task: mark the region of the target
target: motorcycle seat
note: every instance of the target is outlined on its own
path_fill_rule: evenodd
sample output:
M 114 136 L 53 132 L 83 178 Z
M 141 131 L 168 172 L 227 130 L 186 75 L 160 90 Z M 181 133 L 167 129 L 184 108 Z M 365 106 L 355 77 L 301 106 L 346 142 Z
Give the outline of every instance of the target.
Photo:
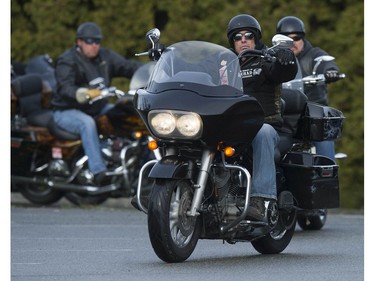
M 281 158 L 290 150 L 294 142 L 294 139 L 289 135 L 281 133 L 279 133 L 280 140 L 277 148 L 275 151 L 275 163 L 280 162 Z
M 283 124 L 281 128 L 277 129 L 280 139 L 278 147 L 275 153 L 275 161 L 279 162 L 283 156 L 292 148 L 293 144 L 298 141 L 294 138 L 297 132 L 299 120 L 303 113 L 305 109 L 308 99 L 306 95 L 300 91 L 295 89 L 282 89 L 281 93 L 282 103 Z
M 296 134 L 299 120 L 306 106 L 308 99 L 306 95 L 300 91 L 293 89 L 282 89 L 281 93 L 281 97 L 283 101 L 283 125 L 279 132 L 294 136 Z
M 47 127 L 49 131 L 56 139 L 63 140 L 79 140 L 80 138 L 81 137 L 77 134 L 72 133 L 65 130 L 61 128 L 55 123 L 53 118 L 50 118 L 50 119 L 46 127 Z M 52 115 L 52 110 L 51 112 L 51 117 Z
M 48 123 L 49 123 L 51 118 L 52 118 L 52 111 L 47 109 L 43 109 L 37 112 L 33 112 L 27 116 L 27 122 L 29 125 L 43 127 L 47 127 Z
M 28 74 L 17 78 L 13 79 L 11 83 L 11 88 L 18 101 L 20 114 L 26 118 L 32 114 L 36 114 L 42 110 L 42 100 L 41 100 L 43 85 L 42 77 L 38 74 Z
M 63 130 L 56 125 L 53 120 L 53 111 L 50 109 L 43 108 L 42 99 L 43 81 L 41 75 L 32 73 L 21 76 L 12 80 L 11 85 L 12 90 L 18 101 L 20 114 L 25 117 L 29 125 L 34 126 L 48 128 L 49 132 L 56 138 L 66 140 L 75 140 L 80 139 L 80 136 Z

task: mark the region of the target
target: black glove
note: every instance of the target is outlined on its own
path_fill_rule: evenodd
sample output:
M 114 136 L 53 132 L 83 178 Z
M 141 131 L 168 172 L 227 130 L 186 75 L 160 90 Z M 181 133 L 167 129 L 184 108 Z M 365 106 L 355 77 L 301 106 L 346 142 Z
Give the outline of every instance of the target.
M 283 49 L 281 48 L 276 50 L 276 57 L 279 62 L 281 65 L 285 65 L 294 64 L 294 61 L 295 57 L 293 51 L 292 51 L 289 49 Z
M 336 70 L 330 69 L 332 70 L 327 70 L 324 75 L 326 80 L 326 83 L 334 82 L 340 79 L 340 73 Z

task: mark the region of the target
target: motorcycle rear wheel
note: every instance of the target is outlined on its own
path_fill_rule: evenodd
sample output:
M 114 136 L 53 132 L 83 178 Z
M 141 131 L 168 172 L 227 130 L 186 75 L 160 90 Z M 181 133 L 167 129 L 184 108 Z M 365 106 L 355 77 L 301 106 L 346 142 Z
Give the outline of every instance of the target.
M 24 184 L 20 185 L 17 185 L 17 189 L 22 195 L 24 197 L 32 203 L 38 205 L 49 205 L 54 203 L 60 200 L 64 195 L 62 192 L 54 190 L 49 187 L 44 186 L 36 184 Z
M 277 254 L 282 252 L 289 244 L 293 236 L 295 231 L 296 221 L 296 211 L 294 210 L 289 212 L 285 211 L 280 212 L 278 221 L 275 227 L 269 233 L 262 237 L 258 239 L 251 242 L 256 251 L 262 254 Z
M 157 256 L 162 260 L 169 263 L 184 262 L 193 252 L 200 236 L 202 226 L 200 216 L 196 217 L 187 216 L 186 212 L 190 209 L 193 196 L 193 190 L 189 181 L 183 180 L 157 179 L 154 184 L 151 193 L 148 208 L 148 225 L 149 237 L 153 248 Z
M 327 217 L 327 209 L 321 209 L 317 215 L 312 215 L 298 214 L 297 221 L 299 226 L 304 230 L 320 230 L 325 224 Z

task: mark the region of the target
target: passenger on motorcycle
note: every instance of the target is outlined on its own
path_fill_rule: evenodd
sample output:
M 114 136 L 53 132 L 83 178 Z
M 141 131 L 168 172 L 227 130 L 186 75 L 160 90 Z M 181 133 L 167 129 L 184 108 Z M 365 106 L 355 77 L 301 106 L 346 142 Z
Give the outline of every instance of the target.
M 101 41 L 103 37 L 101 29 L 96 23 L 90 22 L 85 22 L 78 27 L 76 34 L 76 39 L 75 46 L 67 50 L 57 59 L 56 68 L 57 91 L 53 95 L 51 102 L 54 110 L 54 121 L 62 128 L 70 132 L 80 135 L 85 154 L 88 156 L 88 163 L 89 169 L 94 176 L 94 184 L 100 186 L 109 184 L 109 177 L 106 177 L 106 167 L 101 154 L 98 134 L 94 118 L 99 115 L 103 114 L 113 106 L 105 99 L 101 99 L 90 104 L 89 100 L 100 95 L 100 89 L 89 86 L 89 82 L 99 77 L 104 78 L 104 87 L 109 87 L 113 77 L 122 77 L 131 78 L 134 73 L 143 63 L 126 59 L 110 49 L 101 47 Z
M 298 60 L 301 70 L 302 77 L 312 75 L 313 69 L 315 63 L 314 59 L 323 55 L 328 55 L 327 52 L 317 47 L 313 47 L 311 43 L 305 38 L 305 28 L 302 20 L 294 16 L 286 16 L 279 20 L 276 29 L 276 33 L 286 35 L 293 39 L 294 43 L 291 49 Z M 306 85 L 304 88 L 304 92 L 310 101 L 324 105 L 328 105 L 327 87 L 325 83 L 312 85 Z M 325 74 L 326 83 L 334 82 L 340 79 L 340 75 L 339 68 L 334 61 L 329 61 L 321 64 L 318 68 L 316 74 Z M 335 160 L 334 141 L 324 141 L 320 142 L 314 142 L 317 154 L 323 155 Z
M 282 125 L 281 109 L 281 97 L 280 88 L 281 84 L 294 78 L 297 72 L 296 60 L 293 52 L 287 49 L 275 49 L 276 61 L 268 61 L 264 60 L 260 57 L 246 57 L 240 58 L 241 71 L 244 87 L 244 93 L 253 96 L 257 99 L 263 108 L 265 115 L 265 123 L 256 136 L 252 143 L 253 155 L 253 166 L 250 205 L 248 216 L 257 220 L 262 220 L 265 215 L 265 206 L 267 201 L 273 200 L 277 200 L 275 162 L 274 161 L 275 150 L 279 141 L 279 136 L 274 127 L 278 127 Z M 245 14 L 241 14 L 234 17 L 229 21 L 227 29 L 227 36 L 229 44 L 235 53 L 238 54 L 247 49 L 265 50 L 267 48 L 261 40 L 262 35 L 260 23 L 253 16 Z

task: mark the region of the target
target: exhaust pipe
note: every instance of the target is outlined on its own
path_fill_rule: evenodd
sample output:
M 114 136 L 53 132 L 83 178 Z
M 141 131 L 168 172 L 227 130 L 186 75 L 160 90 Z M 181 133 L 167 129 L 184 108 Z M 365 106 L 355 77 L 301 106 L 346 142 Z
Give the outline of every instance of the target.
M 48 178 L 43 178 L 39 179 L 34 177 L 34 178 L 25 177 L 21 176 L 16 176 L 12 175 L 11 178 L 12 184 L 22 183 L 26 183 L 30 184 L 39 185 L 62 191 L 71 192 L 84 193 L 90 195 L 97 195 L 111 192 L 119 189 L 119 186 L 115 184 L 111 184 L 106 186 L 97 187 L 99 186 L 82 185 L 78 185 L 65 182 L 56 182 L 46 179 Z

